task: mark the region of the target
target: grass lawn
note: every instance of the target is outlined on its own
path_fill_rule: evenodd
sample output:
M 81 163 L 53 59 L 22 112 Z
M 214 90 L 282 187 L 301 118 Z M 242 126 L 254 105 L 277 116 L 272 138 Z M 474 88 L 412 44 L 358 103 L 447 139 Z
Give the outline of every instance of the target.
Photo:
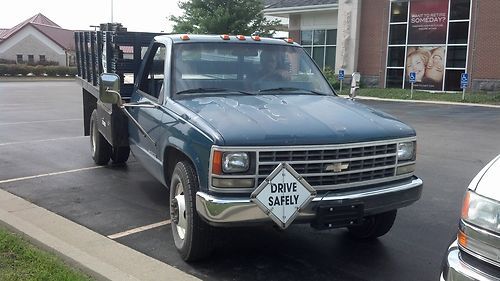
M 474 93 L 466 92 L 465 97 L 465 101 L 462 101 L 462 93 L 432 93 L 415 90 L 413 94 L 413 100 L 441 101 L 485 104 L 500 105 L 500 93 L 486 93 L 482 92 Z M 358 96 L 374 97 L 392 99 L 410 100 L 410 90 L 402 89 L 391 89 L 369 88 L 362 88 L 357 91 Z M 343 88 L 342 95 L 348 95 L 348 89 Z
M 50 281 L 55 280 L 62 280 L 66 281 L 77 280 L 94 280 L 83 273 L 66 265 L 58 258 L 52 254 L 43 251 L 35 247 L 16 235 L 9 232 L 4 229 L 0 228 L 0 280 L 5 281 L 15 281 L 45 280 Z

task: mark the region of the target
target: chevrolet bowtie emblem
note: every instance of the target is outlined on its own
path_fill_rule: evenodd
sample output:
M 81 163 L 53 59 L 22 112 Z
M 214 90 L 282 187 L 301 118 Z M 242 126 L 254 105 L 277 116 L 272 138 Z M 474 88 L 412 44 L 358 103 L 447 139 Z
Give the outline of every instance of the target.
M 342 171 L 348 169 L 349 165 L 347 162 L 346 164 L 340 163 L 333 163 L 335 164 L 330 164 L 326 166 L 325 171 L 329 172 L 330 171 L 336 172 L 337 173 Z

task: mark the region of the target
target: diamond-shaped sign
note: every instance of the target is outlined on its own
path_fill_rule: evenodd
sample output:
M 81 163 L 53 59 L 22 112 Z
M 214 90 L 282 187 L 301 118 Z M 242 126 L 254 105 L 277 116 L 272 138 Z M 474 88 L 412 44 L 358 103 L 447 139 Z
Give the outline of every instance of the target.
M 251 195 L 252 201 L 256 203 L 266 214 L 272 218 L 274 222 L 284 229 L 290 225 L 296 217 L 301 209 L 308 205 L 316 195 L 316 191 L 287 163 L 280 163 L 274 170 L 259 186 Z

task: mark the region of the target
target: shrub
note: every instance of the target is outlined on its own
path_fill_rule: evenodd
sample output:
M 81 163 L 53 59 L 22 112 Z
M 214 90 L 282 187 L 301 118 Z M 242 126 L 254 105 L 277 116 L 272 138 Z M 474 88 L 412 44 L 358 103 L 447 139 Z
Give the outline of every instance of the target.
M 333 68 L 326 66 L 323 72 L 323 73 L 328 81 L 335 90 L 338 90 L 340 87 L 340 82 L 338 79 L 338 77 Z
M 33 66 L 22 64 L 0 64 L 0 76 L 15 76 L 20 75 L 25 76 L 30 73 L 31 73 L 37 76 L 43 76 L 46 74 L 53 77 L 58 76 L 74 76 L 78 73 L 76 67 L 54 66 L 43 66 L 41 65 Z
M 14 60 L 4 59 L 0 58 L 0 64 L 16 64 L 16 61 Z

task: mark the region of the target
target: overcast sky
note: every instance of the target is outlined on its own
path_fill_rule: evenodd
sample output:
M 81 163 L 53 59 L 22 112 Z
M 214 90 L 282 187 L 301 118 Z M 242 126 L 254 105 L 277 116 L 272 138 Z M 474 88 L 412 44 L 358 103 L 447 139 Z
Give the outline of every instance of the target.
M 96 25 L 111 21 L 111 1 L 113 1 L 114 11 L 113 15 L 114 21 L 122 23 L 129 31 L 170 32 L 173 24 L 166 19 L 171 15 L 181 15 L 182 13 L 177 4 L 178 0 L 142 0 L 138 1 L 126 0 L 84 0 L 76 1 L 72 0 L 68 1 L 54 0 L 3 0 L 1 5 L 0 28 L 10 28 L 38 13 L 41 13 L 65 29 L 78 30 L 84 29 L 88 31 L 90 25 Z

